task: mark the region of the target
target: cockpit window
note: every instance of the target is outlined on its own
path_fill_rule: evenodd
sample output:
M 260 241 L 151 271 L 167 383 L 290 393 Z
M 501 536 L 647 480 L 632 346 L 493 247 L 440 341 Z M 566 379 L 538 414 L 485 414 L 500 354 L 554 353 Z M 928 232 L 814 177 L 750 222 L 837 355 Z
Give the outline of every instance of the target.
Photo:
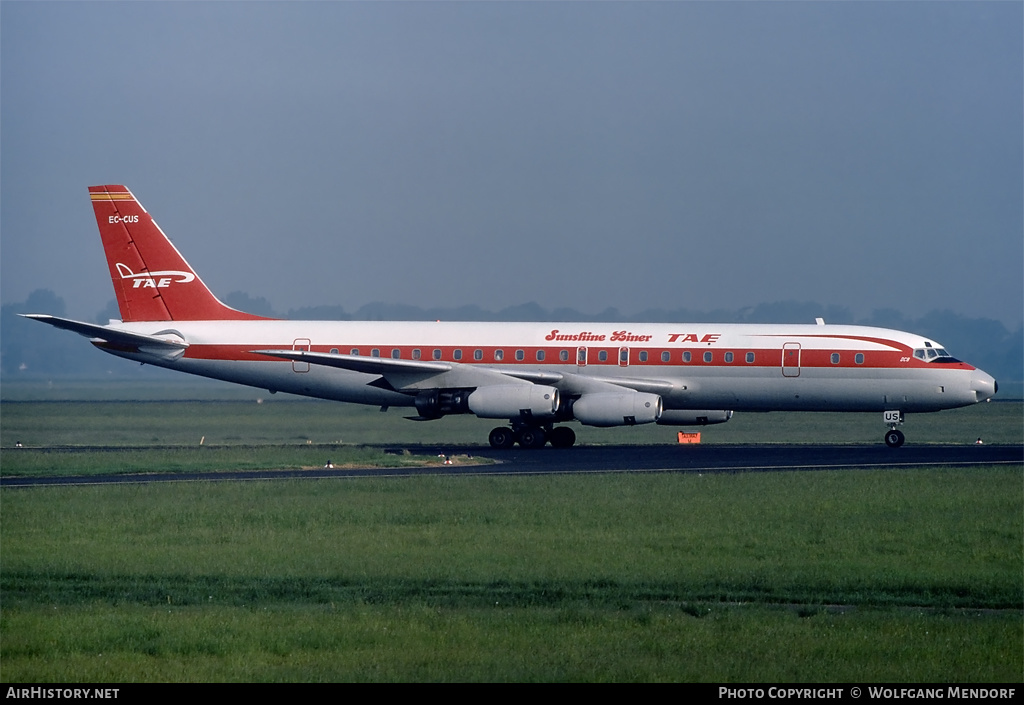
M 943 348 L 935 348 L 928 345 L 927 347 L 914 350 L 914 357 L 928 362 L 947 363 L 960 362 L 954 358 Z

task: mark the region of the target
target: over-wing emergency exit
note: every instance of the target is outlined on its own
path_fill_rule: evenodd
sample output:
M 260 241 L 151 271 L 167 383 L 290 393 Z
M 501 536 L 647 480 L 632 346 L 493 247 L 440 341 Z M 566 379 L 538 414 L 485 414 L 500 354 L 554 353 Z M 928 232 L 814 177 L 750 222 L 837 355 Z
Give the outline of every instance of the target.
M 883 413 L 886 444 L 898 448 L 906 438 L 898 428 L 908 412 L 930 412 L 974 404 L 992 398 L 998 387 L 992 376 L 950 355 L 939 343 L 911 333 L 870 327 L 816 324 L 802 325 L 298 321 L 270 319 L 238 311 L 219 302 L 129 190 L 120 184 L 89 188 L 122 320 L 99 325 L 41 314 L 23 315 L 83 335 L 100 349 L 123 358 L 211 378 L 298 395 L 385 407 L 407 407 L 415 420 L 430 420 L 457 413 L 508 422 L 493 429 L 488 440 L 494 448 L 572 446 L 576 436 L 569 422 L 606 427 L 652 423 L 683 426 L 723 423 L 737 411 L 839 411 Z

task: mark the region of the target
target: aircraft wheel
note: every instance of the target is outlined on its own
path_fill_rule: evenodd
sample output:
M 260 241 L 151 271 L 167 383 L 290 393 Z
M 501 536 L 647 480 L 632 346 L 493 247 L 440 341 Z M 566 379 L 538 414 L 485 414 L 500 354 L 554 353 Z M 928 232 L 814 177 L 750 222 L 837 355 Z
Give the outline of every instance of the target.
M 891 448 L 897 448 L 902 446 L 905 441 L 905 435 L 900 431 L 896 429 L 892 429 L 885 434 L 885 444 Z
M 530 427 L 522 429 L 519 433 L 519 443 L 522 448 L 537 449 L 542 448 L 545 444 L 547 439 L 543 429 L 537 428 Z
M 568 448 L 574 445 L 576 438 L 574 431 L 570 427 L 563 426 L 554 428 L 549 435 L 549 439 L 552 446 L 558 448 Z
M 515 442 L 515 434 L 511 428 L 499 427 L 492 430 L 489 435 L 489 442 L 492 448 L 499 449 L 507 449 L 512 447 Z

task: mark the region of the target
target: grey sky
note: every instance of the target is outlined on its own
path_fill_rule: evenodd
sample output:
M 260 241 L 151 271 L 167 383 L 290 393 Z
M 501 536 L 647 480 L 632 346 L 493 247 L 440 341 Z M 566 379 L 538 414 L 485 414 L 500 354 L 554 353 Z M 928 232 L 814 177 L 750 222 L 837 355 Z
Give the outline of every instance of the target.
M 473 303 L 492 310 L 530 301 L 594 313 L 613 306 L 626 313 L 654 307 L 706 310 L 793 299 L 848 306 L 857 316 L 887 306 L 915 316 L 937 308 L 998 319 L 1015 329 L 1024 315 L 1023 8 L 1020 2 L 806 3 L 40 3 L 3 1 L 0 13 L 0 299 L 19 302 L 36 288 L 50 288 L 68 301 L 68 315 L 92 318 L 113 296 L 85 187 L 103 182 L 128 184 L 217 295 L 239 290 L 266 298 L 278 309 L 337 303 L 352 311 L 371 300 L 445 307 Z

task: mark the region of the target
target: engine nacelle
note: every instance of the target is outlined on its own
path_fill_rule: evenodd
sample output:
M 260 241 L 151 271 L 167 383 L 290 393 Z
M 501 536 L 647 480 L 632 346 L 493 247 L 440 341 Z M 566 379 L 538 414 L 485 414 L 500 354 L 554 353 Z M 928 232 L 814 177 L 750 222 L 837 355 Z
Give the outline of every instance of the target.
M 550 418 L 556 415 L 560 402 L 559 390 L 554 387 L 530 384 L 488 386 L 477 388 L 468 398 L 468 409 L 480 418 L 524 419 L 535 418 Z
M 657 425 L 683 426 L 705 425 L 723 423 L 731 419 L 733 412 L 729 410 L 664 410 L 657 421 Z
M 449 414 L 458 414 L 469 413 L 468 399 L 473 390 L 456 388 L 454 389 L 437 389 L 420 392 L 415 399 L 415 406 L 422 419 L 436 419 Z
M 654 394 L 635 392 L 613 393 L 615 392 L 585 394 L 574 402 L 572 408 L 573 415 L 577 420 L 586 425 L 602 427 L 643 424 L 655 422 L 661 415 L 663 406 L 661 397 Z

